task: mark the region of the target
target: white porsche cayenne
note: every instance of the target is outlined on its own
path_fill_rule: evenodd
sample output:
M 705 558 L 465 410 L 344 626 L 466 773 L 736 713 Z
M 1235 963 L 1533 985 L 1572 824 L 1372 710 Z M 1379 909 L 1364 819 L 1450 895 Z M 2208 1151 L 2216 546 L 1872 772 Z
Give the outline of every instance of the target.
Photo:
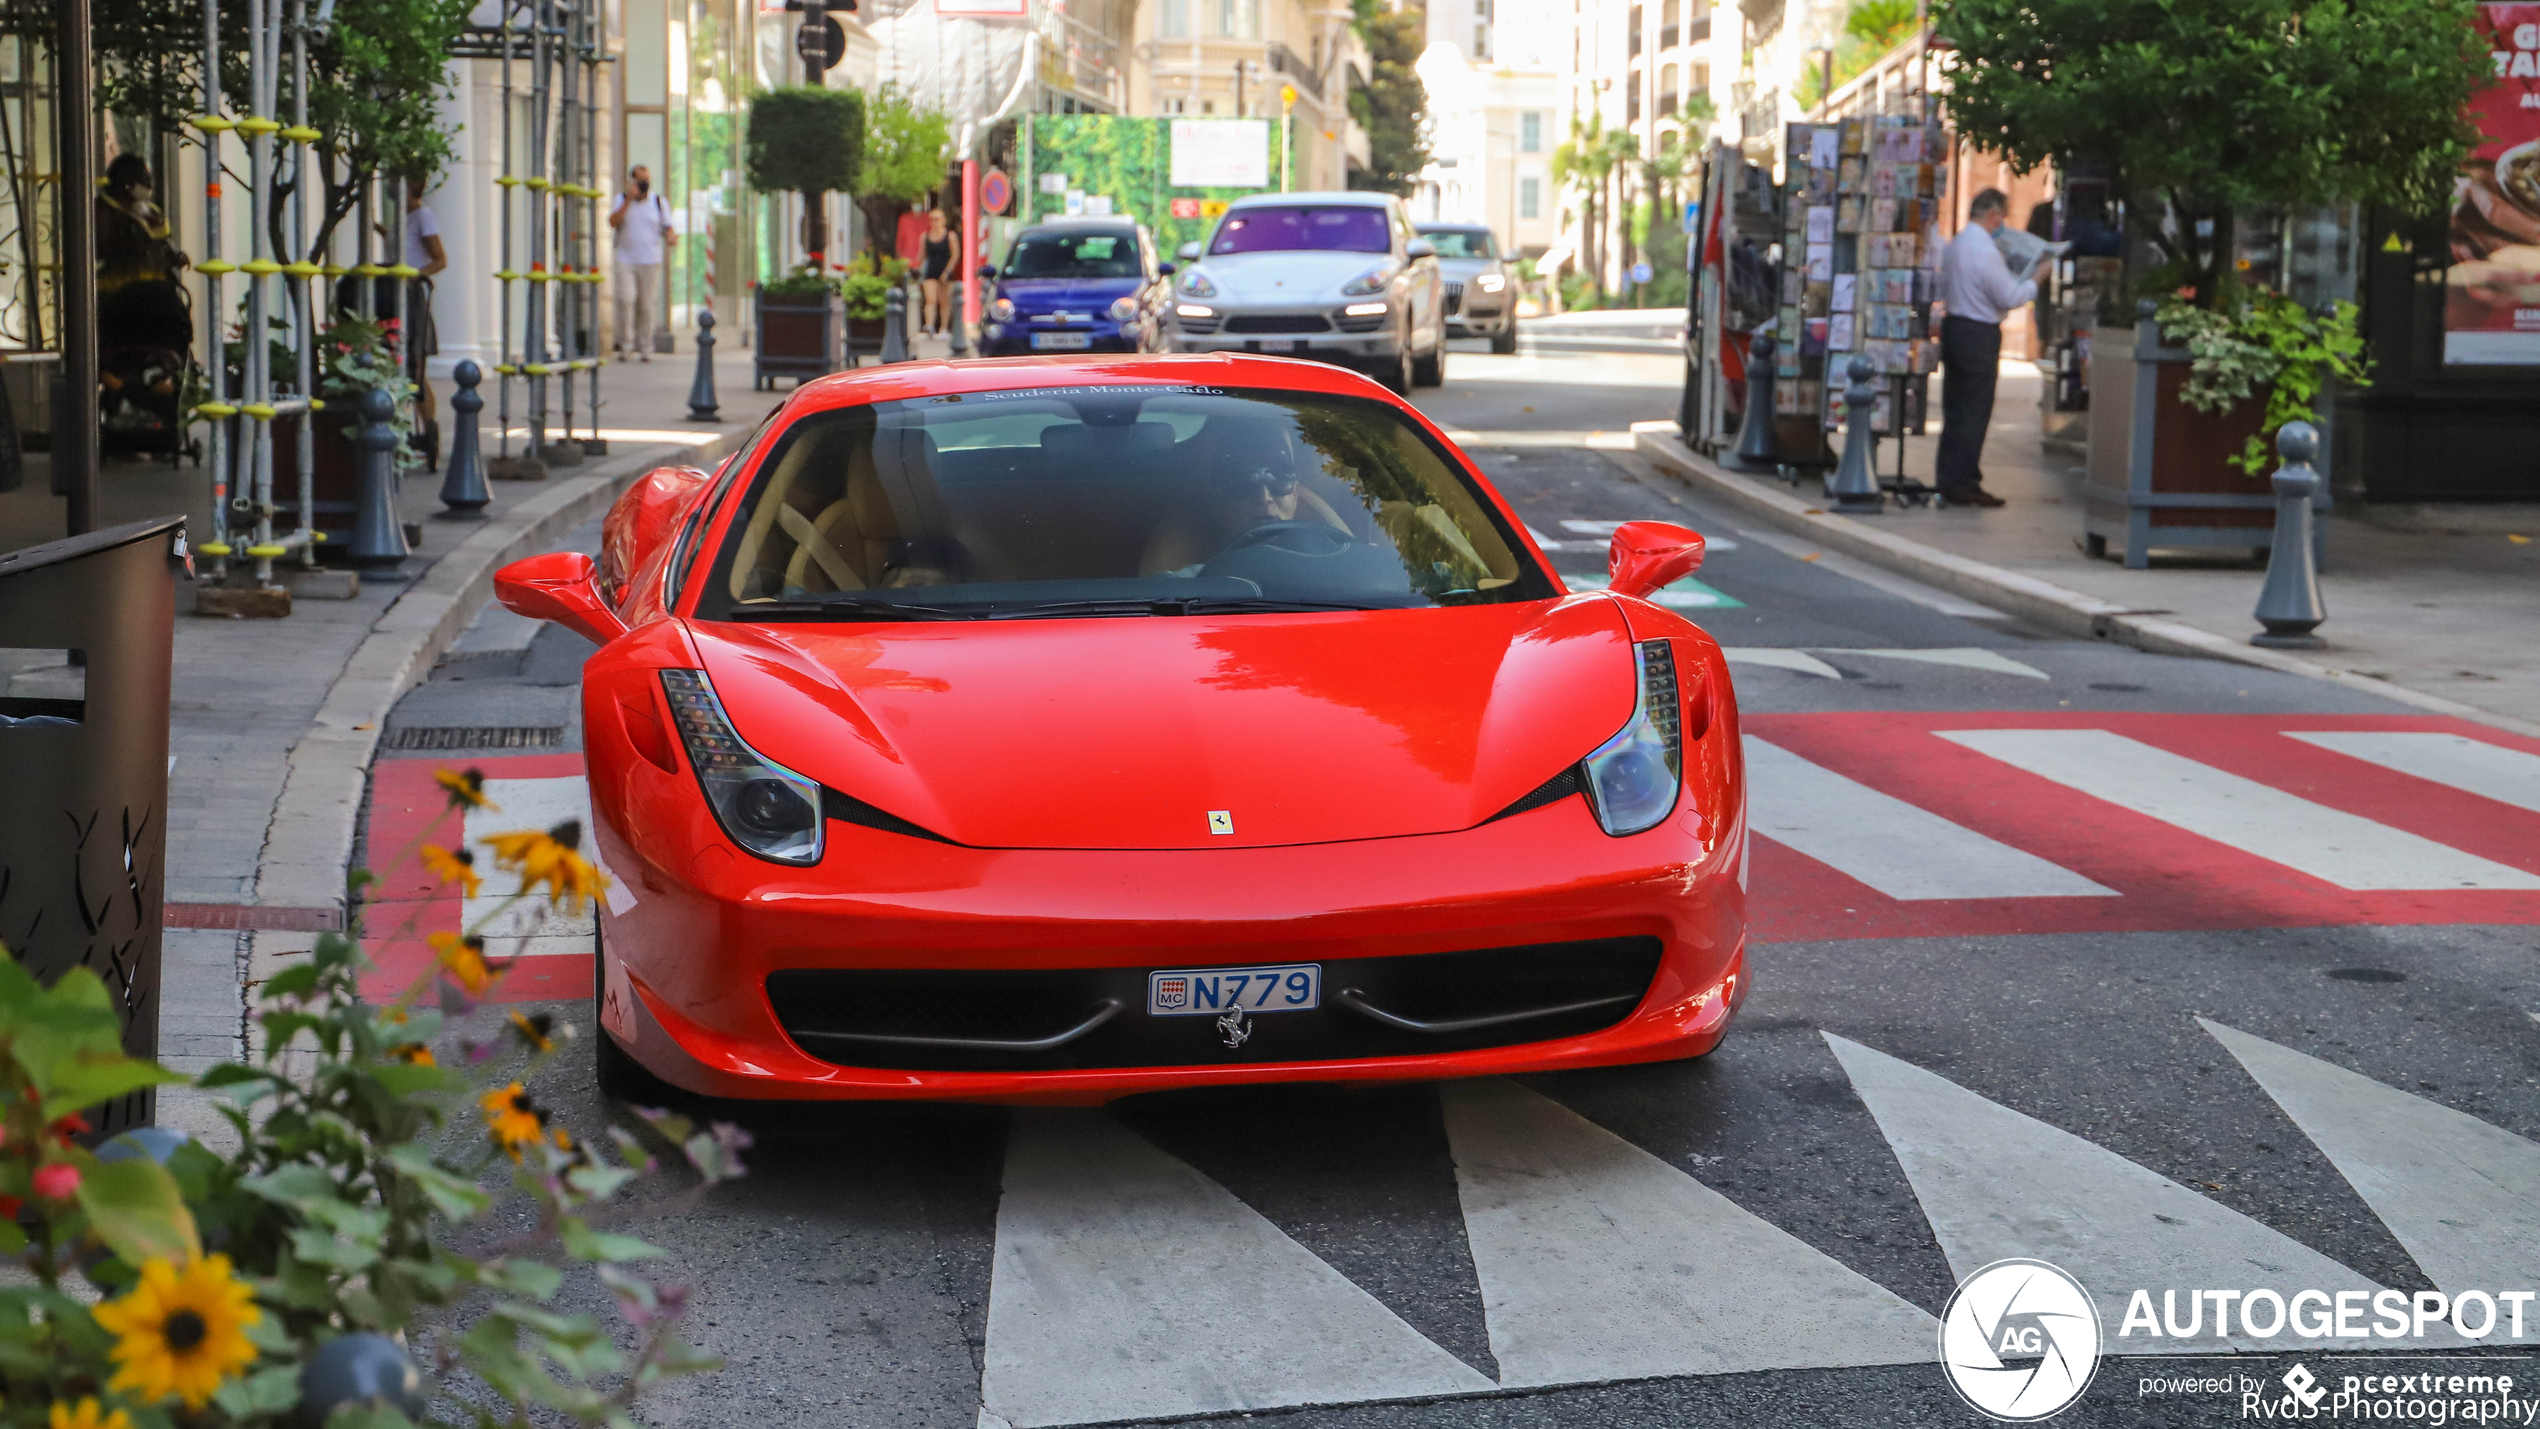
M 1362 369 L 1398 393 L 1444 383 L 1447 350 L 1443 279 L 1431 245 L 1418 236 L 1399 199 L 1389 194 L 1354 191 L 1256 194 L 1233 202 L 1206 243 L 1185 244 L 1168 311 L 1169 346 L 1176 352 L 1255 352 L 1314 358 Z

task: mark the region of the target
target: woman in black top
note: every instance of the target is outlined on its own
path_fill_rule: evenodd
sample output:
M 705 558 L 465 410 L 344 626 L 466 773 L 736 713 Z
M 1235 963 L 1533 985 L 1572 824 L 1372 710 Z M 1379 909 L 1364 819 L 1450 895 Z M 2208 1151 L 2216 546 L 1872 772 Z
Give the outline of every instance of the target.
M 936 209 L 928 213 L 921 271 L 921 328 L 928 334 L 940 334 L 947 325 L 948 276 L 954 261 L 953 244 L 944 210 Z

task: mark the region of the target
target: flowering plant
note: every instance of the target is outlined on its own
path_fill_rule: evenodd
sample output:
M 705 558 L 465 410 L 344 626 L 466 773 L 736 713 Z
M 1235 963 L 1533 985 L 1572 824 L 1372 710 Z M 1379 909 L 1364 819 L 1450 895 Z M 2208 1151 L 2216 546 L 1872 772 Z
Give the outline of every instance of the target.
M 528 1089 L 574 1030 L 545 1015 L 493 1014 L 485 999 L 502 977 L 479 930 L 518 903 L 576 909 L 605 884 L 571 824 L 480 840 L 495 869 L 519 875 L 519 888 L 469 931 L 433 939 L 437 964 L 391 1001 L 366 1002 L 359 982 L 370 966 L 352 938 L 332 933 L 260 987 L 260 1054 L 202 1075 L 239 1142 L 227 1156 L 165 1132 L 131 1132 L 88 1150 L 78 1109 L 179 1077 L 120 1051 L 118 1014 L 98 978 L 76 968 L 47 988 L 0 956 L 0 1249 L 25 1272 L 0 1288 L 0 1423 L 70 1429 L 200 1429 L 330 1422 L 338 1428 L 550 1420 L 627 1425 L 635 1398 L 665 1377 L 714 1367 L 676 1336 L 686 1297 L 625 1268 L 659 1251 L 614 1227 L 618 1192 L 663 1168 L 647 1137 L 618 1126 L 596 1141 L 575 1137 Z M 743 1132 L 640 1108 L 635 1122 L 691 1168 L 690 1202 L 739 1174 Z M 557 1308 L 569 1269 L 588 1268 L 627 1321 L 626 1343 L 594 1317 Z M 471 893 L 481 879 L 475 850 L 424 844 L 425 867 Z M 481 776 L 446 771 L 443 821 L 485 803 Z M 411 1362 L 407 1345 L 428 1346 L 428 1366 Z

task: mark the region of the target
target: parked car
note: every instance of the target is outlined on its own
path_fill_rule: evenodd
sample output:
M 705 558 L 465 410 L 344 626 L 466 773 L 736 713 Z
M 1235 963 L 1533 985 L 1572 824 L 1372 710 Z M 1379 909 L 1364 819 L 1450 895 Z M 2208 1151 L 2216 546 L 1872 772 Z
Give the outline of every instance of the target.
M 1417 232 L 1433 246 L 1445 285 L 1445 306 L 1450 337 L 1488 337 L 1494 353 L 1505 355 L 1516 352 L 1516 278 L 1498 250 L 1494 234 L 1486 225 L 1428 223 L 1417 225 Z
M 601 561 L 567 550 L 516 561 L 495 579 L 503 604 L 597 641 L 581 687 L 594 849 L 618 885 L 597 910 L 595 1056 L 608 1095 L 656 1101 L 663 1082 L 713 1097 L 1097 1103 L 1128 1094 L 1244 1082 L 1380 1082 L 1536 1072 L 1698 1057 L 1718 1046 L 1744 996 L 1746 799 L 1735 690 L 1719 643 L 1651 595 L 1699 567 L 1703 538 L 1664 522 L 1626 522 L 1613 534 L 1605 588 L 1571 592 L 1473 461 L 1407 404 L 1362 377 L 1315 364 L 1226 354 L 892 366 L 808 382 L 717 472 L 667 467 L 640 478 L 604 521 Z
M 1444 383 L 1446 365 L 1444 283 L 1431 245 L 1416 234 L 1398 197 L 1366 191 L 1256 194 L 1233 202 L 1206 243 L 1183 245 L 1168 329 L 1170 351 L 1277 353 L 1329 361 L 1366 371 L 1397 393 Z
M 1007 356 L 1041 352 L 1135 352 L 1158 350 L 1160 312 L 1168 299 L 1173 264 L 1158 262 L 1151 235 L 1144 226 L 1126 218 L 1056 219 L 1022 229 L 1013 239 L 1002 265 L 983 265 L 980 274 L 984 284 L 979 350 L 982 356 Z

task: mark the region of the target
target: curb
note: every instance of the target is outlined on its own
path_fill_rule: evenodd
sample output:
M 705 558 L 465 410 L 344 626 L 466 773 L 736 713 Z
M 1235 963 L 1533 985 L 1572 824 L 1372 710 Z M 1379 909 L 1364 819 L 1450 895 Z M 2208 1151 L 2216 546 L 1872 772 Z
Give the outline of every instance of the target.
M 740 424 L 690 448 L 653 442 L 588 473 L 555 481 L 484 523 L 421 574 L 386 608 L 330 687 L 311 727 L 294 743 L 259 861 L 254 897 L 257 904 L 343 909 L 348 868 L 371 765 L 388 713 L 490 601 L 493 571 L 515 559 L 538 552 L 607 506 L 642 473 L 680 459 L 708 467 L 738 447 L 750 428 Z
M 1837 551 L 2075 637 L 2107 640 L 2151 653 L 2224 660 L 2328 682 L 2410 706 L 2529 736 L 2540 736 L 2540 725 L 2442 697 L 2256 646 L 1959 555 L 1845 518 L 1782 491 L 1732 473 L 1687 448 L 1668 421 L 1633 424 L 1634 451 L 1694 488 L 1740 511 Z

